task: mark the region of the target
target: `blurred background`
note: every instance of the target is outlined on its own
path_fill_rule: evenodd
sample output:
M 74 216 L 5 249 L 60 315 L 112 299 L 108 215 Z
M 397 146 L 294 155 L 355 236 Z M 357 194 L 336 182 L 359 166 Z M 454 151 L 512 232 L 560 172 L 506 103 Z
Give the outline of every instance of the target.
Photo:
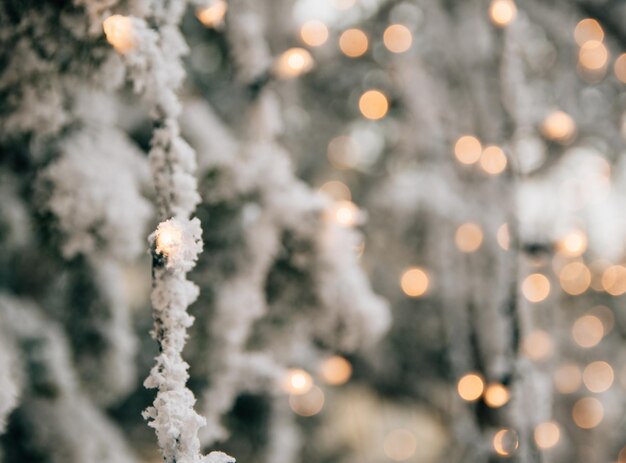
M 619 0 L 205 0 L 193 3 L 95 0 L 37 2 L 8 0 L 0 8 L 0 126 L 0 462 L 161 462 L 155 437 L 140 415 L 155 397 L 142 384 L 158 352 L 151 336 L 150 263 L 145 238 L 156 223 L 148 157 L 155 118 L 141 93 L 151 93 L 150 81 L 136 77 L 147 71 L 165 82 L 179 80 L 181 135 L 196 152 L 204 251 L 190 277 L 201 290 L 189 312 L 196 318 L 184 351 L 198 412 L 208 419 L 199 436 L 204 448 L 223 450 L 241 462 L 304 463 L 567 462 L 626 463 L 626 145 L 626 2 Z M 126 17 L 140 17 L 161 34 L 165 60 L 134 59 L 138 45 Z M 179 26 L 149 20 L 157 8 L 171 8 Z

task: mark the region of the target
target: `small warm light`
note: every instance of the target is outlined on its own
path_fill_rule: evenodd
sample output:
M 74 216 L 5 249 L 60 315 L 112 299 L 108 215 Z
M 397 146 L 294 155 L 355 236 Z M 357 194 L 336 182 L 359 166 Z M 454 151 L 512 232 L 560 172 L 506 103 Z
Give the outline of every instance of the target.
M 119 53 L 125 53 L 136 47 L 135 39 L 133 33 L 133 26 L 132 19 L 128 17 L 120 15 L 111 15 L 103 21 L 103 29 L 107 40 Z
M 617 79 L 622 83 L 626 83 L 626 53 L 619 55 L 614 64 L 614 72 Z
M 604 35 L 603 29 L 599 23 L 595 19 L 587 18 L 580 21 L 575 28 L 574 33 L 574 37 L 576 42 L 579 46 L 583 46 L 586 42 L 591 41 L 603 41 Z
M 351 192 L 347 185 L 340 181 L 333 180 L 324 183 L 319 189 L 322 192 L 326 194 L 335 200 L 340 201 L 344 200 L 349 201 L 351 200 Z
M 368 39 L 366 34 L 360 29 L 352 28 L 354 29 L 348 29 L 341 34 L 339 40 L 339 46 L 341 51 L 348 57 L 354 58 L 362 56 L 368 50 Z
M 588 243 L 587 237 L 585 233 L 579 230 L 575 230 L 566 234 L 558 243 L 558 251 L 565 256 L 570 257 L 579 257 L 586 251 Z
M 510 397 L 509 390 L 503 385 L 499 383 L 494 383 L 488 385 L 485 391 L 484 396 L 484 400 L 487 405 L 492 408 L 498 408 L 504 406 L 508 402 Z
M 583 262 L 571 262 L 563 267 L 559 273 L 560 285 L 565 292 L 571 295 L 579 295 L 585 292 L 589 288 L 591 281 L 591 273 L 588 267 Z
M 602 321 L 597 317 L 593 315 L 584 315 L 576 320 L 572 329 L 572 336 L 574 340 L 580 347 L 589 348 L 596 346 L 603 338 L 604 334 L 604 327 Z
M 589 391 L 594 393 L 598 393 L 606 391 L 612 386 L 614 379 L 614 373 L 612 368 L 606 361 L 596 361 L 587 365 L 583 371 L 583 382 Z
M 562 365 L 555 370 L 553 377 L 556 390 L 563 394 L 570 394 L 575 392 L 579 389 L 582 382 L 582 377 L 580 369 L 575 363 L 568 363 Z
M 329 33 L 327 26 L 322 22 L 318 20 L 310 20 L 303 24 L 300 29 L 300 37 L 305 44 L 312 47 L 318 47 L 326 43 Z
M 534 361 L 542 361 L 549 357 L 552 353 L 552 340 L 549 334 L 542 330 L 534 330 L 524 337 L 522 346 L 524 351 L 528 358 Z
M 183 232 L 179 226 L 174 221 L 167 221 L 159 224 L 156 231 L 155 249 L 157 253 L 169 257 L 176 253 L 180 247 L 182 242 Z
M 525 298 L 531 302 L 536 303 L 545 300 L 550 292 L 550 283 L 548 279 L 545 275 L 538 273 L 534 273 L 525 278 L 522 284 L 522 292 Z
M 546 116 L 542 124 L 542 132 L 547 139 L 561 143 L 566 143 L 571 140 L 576 130 L 576 124 L 572 117 L 568 114 L 562 111 L 554 111 Z
M 333 356 L 323 361 L 320 368 L 320 373 L 323 379 L 327 384 L 334 385 L 338 385 L 345 384 L 350 379 L 352 372 L 352 367 L 349 361 L 340 356 Z
M 314 61 L 310 53 L 306 49 L 296 47 L 287 50 L 278 57 L 274 65 L 275 72 L 278 77 L 284 79 L 288 79 L 297 77 L 313 69 Z
M 483 393 L 484 389 L 484 382 L 481 376 L 477 374 L 473 373 L 469 373 L 462 377 L 459 381 L 457 385 L 457 390 L 459 395 L 463 400 L 468 401 L 475 401 L 479 399 Z
M 495 434 L 492 442 L 494 450 L 501 456 L 508 456 L 514 453 L 518 449 L 519 445 L 519 440 L 516 432 L 510 429 L 503 428 Z
M 385 453 L 387 457 L 395 461 L 403 461 L 407 460 L 413 456 L 417 449 L 417 440 L 413 433 L 406 429 L 394 429 L 385 436 L 383 447 Z
M 345 201 L 339 201 L 333 204 L 332 217 L 336 223 L 343 227 L 352 227 L 358 224 L 360 212 L 358 206 L 352 202 L 344 200 Z
M 474 252 L 480 248 L 483 240 L 483 233 L 480 226 L 474 223 L 465 223 L 458 227 L 455 234 L 455 242 L 458 249 L 463 252 L 468 253 Z
M 383 38 L 384 44 L 388 50 L 394 53 L 402 53 L 408 50 L 411 46 L 413 38 L 410 30 L 406 26 L 399 24 L 392 24 L 384 32 Z
M 332 0 L 332 4 L 336 9 L 344 11 L 349 9 L 353 7 L 356 3 L 356 0 Z
M 456 157 L 458 161 L 464 164 L 474 164 L 480 159 L 482 152 L 482 146 L 479 140 L 473 136 L 467 135 L 459 138 L 455 144 L 454 151 Z
M 513 0 L 493 0 L 490 5 L 489 10 L 489 15 L 492 22 L 499 27 L 503 27 L 511 23 L 515 18 L 517 14 L 517 7 Z
M 615 319 L 613 312 L 611 309 L 605 306 L 600 305 L 592 308 L 588 313 L 590 315 L 596 316 L 602 323 L 604 330 L 604 335 L 608 334 L 614 327 Z
M 289 404 L 292 410 L 297 414 L 304 417 L 309 417 L 318 414 L 323 408 L 325 399 L 323 391 L 317 386 L 312 386 L 309 390 L 304 393 L 296 395 L 294 394 L 290 395 L 289 400 Z
M 499 246 L 504 250 L 508 250 L 510 246 L 510 236 L 508 224 L 504 223 L 498 228 L 496 236 L 497 241 Z
M 612 265 L 605 269 L 602 275 L 602 286 L 605 291 L 611 295 L 616 296 L 626 293 L 626 267 L 619 265 Z
M 418 267 L 414 267 L 405 271 L 402 275 L 400 284 L 402 289 L 407 296 L 414 297 L 418 297 L 422 296 L 427 292 L 429 285 L 429 277 L 425 270 Z
M 388 101 L 385 95 L 378 90 L 368 90 L 362 94 L 359 100 L 359 108 L 363 116 L 371 120 L 377 120 L 383 118 L 386 114 L 388 110 Z
M 214 0 L 206 8 L 198 8 L 196 11 L 196 16 L 203 25 L 208 28 L 219 28 L 223 26 L 225 16 L 228 6 L 227 2 L 223 0 Z
M 595 40 L 591 40 L 584 43 L 581 47 L 579 53 L 579 64 L 586 69 L 593 71 L 597 71 L 602 69 L 606 66 L 608 59 L 608 51 L 606 47 L 602 42 Z
M 329 160 L 334 167 L 340 169 L 350 169 L 357 166 L 360 156 L 359 148 L 353 137 L 342 135 L 334 138 L 329 142 L 327 154 Z
M 313 386 L 313 381 L 311 375 L 307 372 L 301 369 L 292 369 L 287 372 L 287 374 L 283 384 L 283 389 L 288 393 L 294 395 L 299 395 L 307 393 Z
M 591 429 L 599 425 L 603 419 L 604 415 L 604 409 L 602 403 L 597 399 L 593 397 L 588 397 L 578 400 L 574 405 L 572 411 L 572 418 L 577 426 L 583 429 Z
M 497 146 L 487 146 L 481 155 L 480 160 L 480 166 L 485 172 L 491 175 L 497 175 L 503 172 L 507 165 L 507 160 L 506 156 L 501 148 Z
M 554 447 L 559 442 L 560 436 L 560 429 L 558 425 L 554 422 L 545 422 L 536 426 L 534 432 L 534 438 L 536 443 L 539 448 L 544 449 L 548 449 Z

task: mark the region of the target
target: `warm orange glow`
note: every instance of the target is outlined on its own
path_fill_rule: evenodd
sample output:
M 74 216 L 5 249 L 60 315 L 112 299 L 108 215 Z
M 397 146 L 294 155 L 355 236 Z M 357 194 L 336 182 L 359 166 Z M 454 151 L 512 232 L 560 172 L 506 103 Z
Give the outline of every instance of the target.
M 309 373 L 301 369 L 292 369 L 288 371 L 283 383 L 283 389 L 288 393 L 294 395 L 306 394 L 313 386 L 313 381 Z
M 488 385 L 485 391 L 484 396 L 484 400 L 487 405 L 492 408 L 498 408 L 504 406 L 508 402 L 510 397 L 509 390 L 503 385 L 499 383 L 493 383 Z
M 339 46 L 341 51 L 348 57 L 354 58 L 362 56 L 367 50 L 369 45 L 367 36 L 361 29 L 348 29 L 342 33 L 339 39 Z
M 368 90 L 362 94 L 359 100 L 359 108 L 363 116 L 371 120 L 377 120 L 383 118 L 386 114 L 388 110 L 388 101 L 385 95 L 378 90 Z
M 402 275 L 400 285 L 405 294 L 411 297 L 418 297 L 422 296 L 427 292 L 429 285 L 429 278 L 426 271 L 418 267 L 414 267 L 405 271 Z
M 292 410 L 297 414 L 301 416 L 308 417 L 318 414 L 323 408 L 325 399 L 323 391 L 317 386 L 312 386 L 307 392 L 297 395 L 292 394 L 289 398 L 289 404 Z
M 125 53 L 133 49 L 136 45 L 133 33 L 133 26 L 132 19 L 128 17 L 120 15 L 113 15 L 106 18 L 103 22 L 103 29 L 107 40 L 119 53 Z
M 574 33 L 575 41 L 579 46 L 583 46 L 586 42 L 591 41 L 602 41 L 604 37 L 604 33 L 602 28 L 596 19 L 587 18 L 580 21 L 575 28 Z
M 579 389 L 582 382 L 582 377 L 580 369 L 575 363 L 568 363 L 562 365 L 555 370 L 553 377 L 556 390 L 563 394 L 570 394 L 575 392 Z
M 614 296 L 617 296 L 626 293 L 626 267 L 619 265 L 612 265 L 605 269 L 602 275 L 602 286 L 606 292 Z
M 588 243 L 587 237 L 585 233 L 579 230 L 575 230 L 566 234 L 558 243 L 558 251 L 562 254 L 568 257 L 579 257 L 586 251 Z
M 517 14 L 517 7 L 513 0 L 493 0 L 490 5 L 489 10 L 489 15 L 492 22 L 499 27 L 503 27 L 511 23 L 515 18 Z
M 474 252 L 480 248 L 483 240 L 483 233 L 481 227 L 474 223 L 465 223 L 458 227 L 455 234 L 455 242 L 458 249 L 463 252 L 468 253 Z
M 329 142 L 327 154 L 329 160 L 334 167 L 340 169 L 350 169 L 357 166 L 360 156 L 360 152 L 358 146 L 352 137 L 342 135 L 334 138 Z
M 218 28 L 223 25 L 225 16 L 228 6 L 227 2 L 223 0 L 214 0 L 206 8 L 199 8 L 195 11 L 197 17 L 203 25 L 209 28 Z
M 530 360 L 541 361 L 546 359 L 552 354 L 553 346 L 552 340 L 549 334 L 542 330 L 534 330 L 524 337 L 522 346 L 523 350 Z
M 308 51 L 302 48 L 291 48 L 282 53 L 277 59 L 274 65 L 274 71 L 279 78 L 288 79 L 297 77 L 309 71 L 313 68 L 314 62 L 312 56 Z
M 351 199 L 351 192 L 347 185 L 340 181 L 333 180 L 325 183 L 319 188 L 320 191 L 326 194 L 332 198 L 337 201 L 345 200 L 350 201 Z
M 574 324 L 572 330 L 572 336 L 574 340 L 580 347 L 587 348 L 594 347 L 603 339 L 604 333 L 604 327 L 602 321 L 597 317 L 593 315 L 586 315 L 577 319 Z
M 536 426 L 534 432 L 534 438 L 536 443 L 539 448 L 544 449 L 548 449 L 554 447 L 559 442 L 560 436 L 560 429 L 558 425 L 554 422 L 545 422 Z
M 568 114 L 562 111 L 554 111 L 544 118 L 542 125 L 542 132 L 547 139 L 561 143 L 566 143 L 571 140 L 576 130 L 576 124 L 572 117 Z
M 510 429 L 503 428 L 495 434 L 492 442 L 494 450 L 496 451 L 496 453 L 502 456 L 508 456 L 514 453 L 518 449 L 519 445 L 519 440 L 516 432 Z
M 316 20 L 310 20 L 303 24 L 300 29 L 300 37 L 305 44 L 312 47 L 318 47 L 326 43 L 329 33 L 327 26 L 323 22 Z
M 480 142 L 475 136 L 466 135 L 459 138 L 455 144 L 454 151 L 456 157 L 458 161 L 464 164 L 474 164 L 480 159 L 482 152 L 482 146 Z
M 411 46 L 413 40 L 411 32 L 406 26 L 399 24 L 392 24 L 384 32 L 383 38 L 384 44 L 388 50 L 394 53 L 402 53 L 408 50 Z
M 604 409 L 602 403 L 597 399 L 593 397 L 588 397 L 578 400 L 574 405 L 572 411 L 572 418 L 577 426 L 583 429 L 591 429 L 599 425 L 603 419 L 604 415 Z
M 626 83 L 626 53 L 619 55 L 614 64 L 614 72 L 617 79 L 622 83 Z
M 591 40 L 584 43 L 581 47 L 579 53 L 579 62 L 582 67 L 588 70 L 595 71 L 601 70 L 606 66 L 608 59 L 608 51 L 606 47 L 602 42 L 595 40 Z
M 614 326 L 615 321 L 615 317 L 612 310 L 605 306 L 600 305 L 592 308 L 587 314 L 597 317 L 601 322 L 603 326 L 604 330 L 604 335 L 608 334 L 612 330 Z
M 618 463 L 626 463 L 626 447 L 623 447 L 620 451 L 618 455 Z
M 333 356 L 323 361 L 320 368 L 320 373 L 323 379 L 327 384 L 334 385 L 338 385 L 345 384 L 350 379 L 352 372 L 352 366 L 344 357 L 338 356 Z
M 169 257 L 179 252 L 180 247 L 182 243 L 183 232 L 178 224 L 172 221 L 167 221 L 159 224 L 156 230 L 155 250 L 159 254 Z
M 484 382 L 481 376 L 477 374 L 473 373 L 469 373 L 462 377 L 459 381 L 457 385 L 457 389 L 458 393 L 463 400 L 469 401 L 473 401 L 478 400 L 481 396 L 483 392 L 484 388 Z
M 352 227 L 358 224 L 360 212 L 357 205 L 350 201 L 343 200 L 335 203 L 332 207 L 332 219 L 338 224 L 343 227 Z
M 545 275 L 538 273 L 534 273 L 525 278 L 522 284 L 522 292 L 525 298 L 531 302 L 536 303 L 542 301 L 548 297 L 551 287 L 549 280 Z
M 384 452 L 389 459 L 396 461 L 404 461 L 414 456 L 417 449 L 417 440 L 413 433 L 406 429 L 394 429 L 385 436 L 383 447 Z
M 559 278 L 562 289 L 567 293 L 571 295 L 579 295 L 585 292 L 589 288 L 591 281 L 591 273 L 587 266 L 581 262 L 571 262 L 563 267 L 559 274 Z
M 503 172 L 507 165 L 507 157 L 501 148 L 497 146 L 487 146 L 484 150 L 480 158 L 480 164 L 482 169 L 487 173 L 491 175 L 497 175 Z
M 606 391 L 612 386 L 614 379 L 614 373 L 612 368 L 606 361 L 596 361 L 587 365 L 583 371 L 583 382 L 589 391 L 594 393 L 598 393 Z
M 510 246 L 510 236 L 508 224 L 504 223 L 498 228 L 496 236 L 497 241 L 499 246 L 504 250 L 508 250 Z

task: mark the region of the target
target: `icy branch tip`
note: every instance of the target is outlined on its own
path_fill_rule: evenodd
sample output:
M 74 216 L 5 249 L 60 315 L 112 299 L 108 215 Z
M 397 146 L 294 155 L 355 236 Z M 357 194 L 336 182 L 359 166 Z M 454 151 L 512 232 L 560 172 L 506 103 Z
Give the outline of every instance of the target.
M 202 250 L 203 245 L 202 240 L 202 233 L 200 222 L 197 218 L 189 219 L 172 218 L 159 224 L 156 230 L 149 237 L 152 252 L 154 257 L 163 264 L 166 268 L 187 271 L 191 270 L 194 266 L 198 256 Z

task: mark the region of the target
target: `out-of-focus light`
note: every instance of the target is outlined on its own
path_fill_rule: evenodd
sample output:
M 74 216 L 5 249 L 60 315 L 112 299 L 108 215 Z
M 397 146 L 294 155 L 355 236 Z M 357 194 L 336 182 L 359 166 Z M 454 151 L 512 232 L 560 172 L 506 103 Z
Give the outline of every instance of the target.
M 354 28 L 348 29 L 341 34 L 339 40 L 339 46 L 341 51 L 347 56 L 353 58 L 360 57 L 367 51 L 369 44 L 367 36 L 362 30 Z
M 485 148 L 480 158 L 480 164 L 482 169 L 487 173 L 491 175 L 497 175 L 503 172 L 507 165 L 507 158 L 503 151 L 500 147 L 491 145 Z
M 499 383 L 493 383 L 488 385 L 484 393 L 484 400 L 487 406 L 494 408 L 498 408 L 503 406 L 508 402 L 510 398 L 510 394 L 508 389 L 503 385 Z
M 626 463 L 626 447 L 623 447 L 620 451 L 618 455 L 618 463 Z
M 349 361 L 340 356 L 332 356 L 323 361 L 320 367 L 320 373 L 323 379 L 327 384 L 334 385 L 338 385 L 345 384 L 350 379 L 352 372 L 352 367 Z
M 579 62 L 582 67 L 588 70 L 595 71 L 601 70 L 606 66 L 608 59 L 608 51 L 606 47 L 602 42 L 595 40 L 591 40 L 584 43 L 581 47 L 579 53 Z
M 481 246 L 483 239 L 483 233 L 481 227 L 474 223 L 465 223 L 457 228 L 455 235 L 455 242 L 458 249 L 463 252 L 470 253 L 477 251 Z
M 562 254 L 568 257 L 579 257 L 586 251 L 588 243 L 587 237 L 585 233 L 579 230 L 573 230 L 562 237 L 558 243 L 558 251 Z
M 489 15 L 491 20 L 496 26 L 501 27 L 507 26 L 509 24 L 514 20 L 517 14 L 517 8 L 515 2 L 512 0 L 493 0 L 490 5 L 489 10 Z
M 522 284 L 522 292 L 525 298 L 531 302 L 535 303 L 540 302 L 547 298 L 550 292 L 551 286 L 549 280 L 545 275 L 538 273 L 534 273 L 525 278 Z
M 492 443 L 494 449 L 496 453 L 502 456 L 510 456 L 518 449 L 519 445 L 519 439 L 517 433 L 511 429 L 503 428 L 497 432 L 494 436 Z
M 470 373 L 465 375 L 458 381 L 457 388 L 458 393 L 461 398 L 466 401 L 475 401 L 479 399 L 483 393 L 484 389 L 484 382 L 481 376 L 475 373 Z
M 360 211 L 357 205 L 350 201 L 344 201 L 337 201 L 332 207 L 332 217 L 336 223 L 343 227 L 352 227 L 356 225 L 359 221 L 359 215 Z
M 576 320 L 572 328 L 572 336 L 574 340 L 580 347 L 589 348 L 596 346 L 603 338 L 604 334 L 604 327 L 602 321 L 597 317 L 593 315 L 584 315 Z
M 403 461 L 407 460 L 413 456 L 417 449 L 417 440 L 413 433 L 409 430 L 400 428 L 391 431 L 384 437 L 383 450 L 387 457 L 395 461 Z
M 579 46 L 583 46 L 586 42 L 591 41 L 597 41 L 601 42 L 604 37 L 604 33 L 602 28 L 600 24 L 595 19 L 587 18 L 580 21 L 576 26 L 574 32 L 574 37 L 576 42 Z
M 325 399 L 323 391 L 317 386 L 313 386 L 306 392 L 299 395 L 290 395 L 289 400 L 289 404 L 292 410 L 297 414 L 304 417 L 309 417 L 318 414 L 323 408 Z
M 172 221 L 167 221 L 159 224 L 156 230 L 155 250 L 159 254 L 170 257 L 178 252 L 182 244 L 183 232 L 178 224 Z
M 572 117 L 568 114 L 562 111 L 554 111 L 547 115 L 542 124 L 542 132 L 547 139 L 561 143 L 566 143 L 570 141 L 575 133 L 576 129 L 576 124 Z
M 622 83 L 626 83 L 626 53 L 622 53 L 616 60 L 614 64 L 614 72 L 617 79 Z
M 600 305 L 592 308 L 587 314 L 598 318 L 601 322 L 603 326 L 604 330 L 604 335 L 608 334 L 612 330 L 614 326 L 615 318 L 612 310 L 605 306 Z
M 288 79 L 297 77 L 313 69 L 314 61 L 310 53 L 306 49 L 295 47 L 297 48 L 291 48 L 282 53 L 277 59 L 274 66 L 275 73 L 279 78 Z
M 382 118 L 387 114 L 388 108 L 388 101 L 386 96 L 379 90 L 372 89 L 367 91 L 362 94 L 359 100 L 359 108 L 363 116 L 371 120 L 377 120 Z
M 345 11 L 351 8 L 355 5 L 357 0 L 332 0 L 332 4 L 334 8 L 339 9 L 337 10 Z
M 626 267 L 619 265 L 612 265 L 605 269 L 602 275 L 602 286 L 606 292 L 613 296 L 617 296 L 626 293 Z
M 299 395 L 307 393 L 313 386 L 313 381 L 311 375 L 303 369 L 292 369 L 288 371 L 283 383 L 283 389 L 288 393 L 294 395 Z
M 463 164 L 474 164 L 480 159 L 482 152 L 482 146 L 480 142 L 476 137 L 469 135 L 459 137 L 455 144 L 454 151 L 457 160 Z
M 612 368 L 606 361 L 594 361 L 586 366 L 583 372 L 583 382 L 589 391 L 595 393 L 603 392 L 607 390 L 612 386 L 614 379 L 614 373 Z
M 413 267 L 406 270 L 402 275 L 400 283 L 402 290 L 407 296 L 414 297 L 418 297 L 422 296 L 427 292 L 429 285 L 429 278 L 427 272 L 421 268 L 417 267 Z
M 406 26 L 399 24 L 391 25 L 384 31 L 383 40 L 385 47 L 390 51 L 394 53 L 403 53 L 410 49 L 413 40 L 411 32 Z
M 350 169 L 356 167 L 359 161 L 360 155 L 359 147 L 354 139 L 349 136 L 342 135 L 334 138 L 329 142 L 327 153 L 328 158 L 334 168 L 343 169 Z
M 326 194 L 335 200 L 338 201 L 344 200 L 349 201 L 351 200 L 351 192 L 347 185 L 340 181 L 333 180 L 324 183 L 319 189 L 322 192 Z
M 562 289 L 567 293 L 571 295 L 579 295 L 585 292 L 589 288 L 591 281 L 591 272 L 585 264 L 581 262 L 571 262 L 563 267 L 559 273 L 559 278 Z
M 574 405 L 572 411 L 572 418 L 577 426 L 583 429 L 591 429 L 599 425 L 602 421 L 604 417 L 604 408 L 601 402 L 597 399 L 593 397 L 585 397 L 577 401 Z
M 547 359 L 552 354 L 553 346 L 552 340 L 549 334 L 542 330 L 534 330 L 524 337 L 522 345 L 523 350 L 529 359 L 536 361 L 541 361 Z
M 508 250 L 510 246 L 510 234 L 508 224 L 504 222 L 498 229 L 496 234 L 496 238 L 499 246 L 504 250 Z
M 228 6 L 227 2 L 223 0 L 214 0 L 207 6 L 203 8 L 198 8 L 196 11 L 196 16 L 205 27 L 212 28 L 220 28 L 224 23 L 225 14 L 226 14 Z
M 536 443 L 539 448 L 544 449 L 548 449 L 554 447 L 559 442 L 560 436 L 560 429 L 557 423 L 553 422 L 544 422 L 536 426 L 534 432 L 534 438 Z
M 570 394 L 575 392 L 579 389 L 582 382 L 582 377 L 580 369 L 575 363 L 567 363 L 558 367 L 555 371 L 553 377 L 556 390 L 563 394 Z
M 312 47 L 318 47 L 326 43 L 329 33 L 327 26 L 322 22 L 318 20 L 310 20 L 303 24 L 300 29 L 300 37 L 305 44 Z
M 113 15 L 106 18 L 103 22 L 103 28 L 106 39 L 119 53 L 125 53 L 133 49 L 136 45 L 133 33 L 133 26 L 132 19 L 128 17 L 120 15 Z

